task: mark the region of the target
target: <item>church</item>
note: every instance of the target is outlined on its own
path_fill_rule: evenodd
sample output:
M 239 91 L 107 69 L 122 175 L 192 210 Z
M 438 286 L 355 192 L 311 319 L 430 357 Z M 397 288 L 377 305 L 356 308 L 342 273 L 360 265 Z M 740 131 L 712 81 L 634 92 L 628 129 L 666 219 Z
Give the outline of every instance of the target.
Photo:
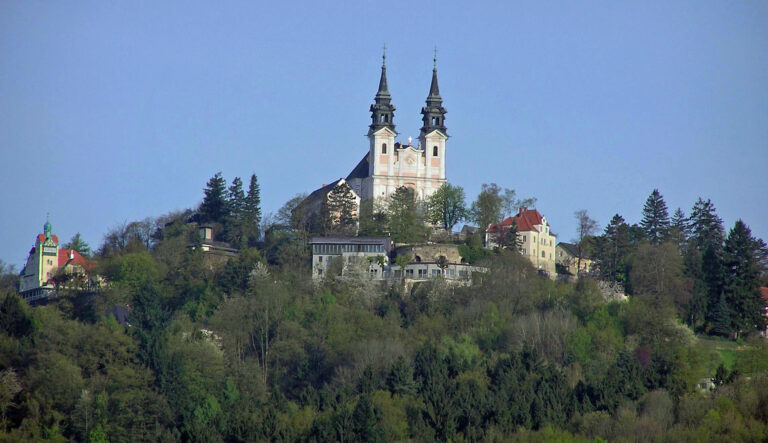
M 445 121 L 446 110 L 443 106 L 438 83 L 436 59 L 433 59 L 433 67 L 430 87 L 425 106 L 421 108 L 422 124 L 418 140 L 415 145 L 410 137 L 407 143 L 396 140 L 397 134 L 394 122 L 395 107 L 387 85 L 386 55 L 382 55 L 383 59 L 378 89 L 370 109 L 372 121 L 367 134 L 369 147 L 366 153 L 346 178 L 333 181 L 332 185 L 348 184 L 352 189 L 358 202 L 370 199 L 385 199 L 401 186 L 413 190 L 416 200 L 424 200 L 446 183 L 446 144 L 448 137 Z M 334 186 L 327 185 L 311 193 L 302 205 L 304 208 L 321 206 Z

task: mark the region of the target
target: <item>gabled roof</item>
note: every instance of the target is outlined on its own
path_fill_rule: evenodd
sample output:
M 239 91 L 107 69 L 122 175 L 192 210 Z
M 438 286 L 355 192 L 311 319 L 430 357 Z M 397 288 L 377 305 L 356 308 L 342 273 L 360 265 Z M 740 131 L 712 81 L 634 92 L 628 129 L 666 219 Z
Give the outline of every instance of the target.
M 567 252 L 570 255 L 575 257 L 579 255 L 578 253 L 578 249 L 577 245 L 569 243 L 561 242 L 557 244 L 557 247 L 561 248 Z
M 58 249 L 58 266 L 61 267 L 65 266 L 69 264 L 74 265 L 81 265 L 84 269 L 89 270 L 94 267 L 94 263 L 88 260 L 75 250 L 69 249 Z M 72 258 L 69 257 L 72 255 Z
M 539 232 L 535 225 L 543 225 L 543 216 L 535 209 L 531 209 L 521 208 L 518 214 L 512 217 L 510 217 L 497 224 L 492 225 L 488 228 L 488 232 L 497 232 L 499 228 L 511 226 L 516 221 L 518 232 L 524 232 L 528 231 Z
M 319 197 L 324 197 L 342 180 L 341 178 L 334 181 L 329 184 L 325 185 L 309 194 L 309 195 L 305 201 Z
M 364 156 L 346 178 L 347 181 L 357 178 L 365 178 L 369 176 L 369 155 L 367 152 Z

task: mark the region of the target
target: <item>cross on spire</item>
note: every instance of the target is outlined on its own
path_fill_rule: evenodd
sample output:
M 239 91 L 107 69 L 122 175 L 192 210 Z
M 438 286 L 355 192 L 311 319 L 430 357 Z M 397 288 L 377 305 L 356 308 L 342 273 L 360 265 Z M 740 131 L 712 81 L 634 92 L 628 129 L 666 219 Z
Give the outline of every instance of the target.
M 382 50 L 383 50 L 382 58 L 383 62 L 382 62 L 384 66 L 386 62 L 386 44 L 383 44 Z
M 436 69 L 437 53 L 438 51 L 436 46 L 435 45 L 433 52 L 433 69 Z

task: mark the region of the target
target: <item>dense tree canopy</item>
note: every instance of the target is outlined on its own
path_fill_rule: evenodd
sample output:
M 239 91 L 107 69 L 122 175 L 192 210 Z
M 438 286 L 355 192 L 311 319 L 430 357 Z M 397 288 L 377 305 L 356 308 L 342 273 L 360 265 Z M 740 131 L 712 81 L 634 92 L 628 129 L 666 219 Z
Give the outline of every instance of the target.
M 150 220 L 151 235 L 126 223 L 108 234 L 106 253 L 95 256 L 99 271 L 109 283 L 94 291 L 66 290 L 46 305 L 32 308 L 15 294 L 18 276 L 13 268 L 0 264 L 0 441 L 546 441 L 762 441 L 768 433 L 768 344 L 754 333 L 763 326 L 758 288 L 766 271 L 766 246 L 739 220 L 722 242 L 693 240 L 650 242 L 640 226 L 630 226 L 618 213 L 595 240 L 601 279 L 625 283 L 629 300 L 621 300 L 600 281 L 585 277 L 573 282 L 541 278 L 528 259 L 512 250 L 483 248 L 479 236 L 470 236 L 460 249 L 469 260 L 488 269 L 473 275 L 470 286 L 453 285 L 439 277 L 414 284 L 377 284 L 360 276 L 312 281 L 307 268 L 308 254 L 301 224 L 293 224 L 287 209 L 281 223 L 271 224 L 258 248 L 246 246 L 226 262 L 214 263 L 198 248 L 189 248 L 197 234 L 188 210 Z M 389 208 L 380 208 L 391 232 L 408 237 L 420 212 L 408 189 L 399 191 Z M 241 193 L 234 179 L 227 201 L 239 200 Z M 716 387 L 703 393 L 697 385 L 711 379 Z M 738 338 L 738 342 L 708 338 L 705 334 Z

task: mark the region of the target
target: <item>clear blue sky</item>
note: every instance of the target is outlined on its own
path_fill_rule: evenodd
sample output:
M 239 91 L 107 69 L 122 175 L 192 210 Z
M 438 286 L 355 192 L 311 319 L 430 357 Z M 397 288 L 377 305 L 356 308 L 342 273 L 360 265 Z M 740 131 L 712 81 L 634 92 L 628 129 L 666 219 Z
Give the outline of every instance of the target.
M 55 233 L 64 241 L 80 230 L 93 248 L 101 243 L 105 232 L 116 224 L 198 205 L 207 179 L 220 170 L 228 180 L 257 173 L 262 186 L 263 210 L 272 213 L 293 195 L 346 175 L 367 150 L 368 109 L 377 88 L 382 43 L 388 46 L 388 77 L 401 138 L 416 137 L 431 75 L 432 48 L 437 44 L 440 87 L 447 109 L 449 181 L 464 187 L 472 200 L 483 183 L 494 182 L 538 199 L 538 209 L 547 216 L 562 242 L 574 238 L 574 211 L 584 208 L 603 227 L 616 212 L 631 222 L 639 221 L 643 202 L 658 187 L 672 212 L 679 205 L 687 214 L 698 196 L 712 199 L 728 229 L 741 217 L 759 237 L 768 237 L 768 1 L 713 2 L 695 1 L 623 2 L 312 2 L 2 1 L 0 14 L 0 260 L 21 266 L 49 211 Z

